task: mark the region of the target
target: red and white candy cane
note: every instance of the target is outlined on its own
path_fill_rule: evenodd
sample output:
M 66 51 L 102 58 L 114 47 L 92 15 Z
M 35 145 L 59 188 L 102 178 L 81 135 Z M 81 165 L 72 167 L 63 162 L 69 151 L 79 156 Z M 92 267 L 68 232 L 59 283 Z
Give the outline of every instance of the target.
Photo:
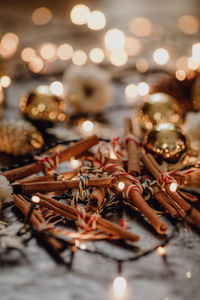
M 39 161 L 40 162 L 44 165 L 44 173 L 47 175 L 51 173 L 55 170 L 56 170 L 57 167 L 59 163 L 59 153 L 57 150 L 53 155 L 49 156 L 42 157 L 34 156 L 35 160 Z

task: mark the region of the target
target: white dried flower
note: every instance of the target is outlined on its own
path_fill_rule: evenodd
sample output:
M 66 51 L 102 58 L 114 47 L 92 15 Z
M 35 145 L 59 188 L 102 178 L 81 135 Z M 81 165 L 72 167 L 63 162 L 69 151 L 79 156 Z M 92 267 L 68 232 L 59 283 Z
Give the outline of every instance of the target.
M 12 188 L 9 182 L 5 176 L 1 175 L 0 176 L 0 203 L 2 203 L 7 202 L 12 200 Z
M 67 93 L 67 98 L 71 106 L 76 112 L 88 114 L 91 113 L 97 114 L 102 112 L 103 107 L 112 100 L 112 89 L 109 72 L 105 71 L 94 65 L 80 66 L 74 66 L 67 70 L 63 78 L 63 82 L 66 87 Z

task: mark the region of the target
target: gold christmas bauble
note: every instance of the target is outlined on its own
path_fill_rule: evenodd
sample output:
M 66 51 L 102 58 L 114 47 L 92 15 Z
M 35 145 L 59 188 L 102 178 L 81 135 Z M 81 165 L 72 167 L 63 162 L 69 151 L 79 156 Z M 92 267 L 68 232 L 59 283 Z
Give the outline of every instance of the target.
M 182 111 L 178 105 L 177 104 L 175 99 L 169 95 L 165 93 L 154 93 L 146 97 L 145 101 L 140 108 L 138 112 L 138 123 L 139 123 L 142 130 L 144 132 L 153 128 L 153 126 L 161 123 L 170 122 L 178 125 L 182 123 Z
M 36 124 L 41 125 L 46 127 L 53 125 L 54 123 L 61 122 L 66 120 L 66 113 L 65 115 L 66 104 L 63 99 L 52 93 L 48 85 L 41 85 L 31 91 L 23 97 L 20 102 L 20 109 L 23 115 L 29 120 Z
M 180 128 L 172 123 L 163 123 L 161 124 L 155 125 L 153 129 L 146 133 L 143 144 L 144 148 L 149 152 L 153 153 L 156 158 L 160 160 L 164 160 L 169 163 L 174 163 L 178 162 L 182 155 L 187 152 L 188 146 L 188 142 L 186 136 L 182 133 Z
M 34 153 L 35 151 L 39 149 L 44 145 L 44 141 L 42 136 L 40 132 L 30 123 L 26 121 L 20 120 L 13 120 L 9 121 L 5 120 L 0 122 L 0 152 L 2 152 L 16 156 L 21 156 Z

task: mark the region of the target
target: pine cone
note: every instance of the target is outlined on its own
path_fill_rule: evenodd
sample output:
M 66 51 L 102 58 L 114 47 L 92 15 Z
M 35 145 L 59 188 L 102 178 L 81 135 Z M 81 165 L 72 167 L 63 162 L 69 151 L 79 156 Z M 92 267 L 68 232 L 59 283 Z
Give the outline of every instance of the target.
M 21 120 L 13 121 L 15 120 L 11 121 L 4 121 L 0 122 L 0 151 L 8 154 L 12 154 L 15 156 L 21 156 L 32 153 L 35 149 L 37 149 L 41 148 L 44 143 L 41 133 L 36 129 L 33 125 L 26 121 Z

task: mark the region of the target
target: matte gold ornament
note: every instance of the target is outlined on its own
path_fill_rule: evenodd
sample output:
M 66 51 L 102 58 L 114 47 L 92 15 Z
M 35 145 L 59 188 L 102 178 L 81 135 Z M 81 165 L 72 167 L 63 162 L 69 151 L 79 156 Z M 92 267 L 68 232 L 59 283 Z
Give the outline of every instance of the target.
M 31 91 L 21 99 L 20 104 L 20 109 L 23 115 L 29 120 L 36 123 L 36 124 L 40 124 L 47 127 L 57 122 L 65 121 L 66 117 L 65 112 L 66 107 L 66 103 L 59 97 L 51 92 L 50 87 L 46 85 L 42 85 Z
M 18 121 L 1 121 L 0 124 L 0 151 L 5 153 L 14 155 L 15 156 L 21 156 L 26 155 L 32 153 L 36 150 L 40 149 L 43 146 L 44 142 L 43 138 L 40 132 L 30 123 L 26 121 L 20 120 L 16 120 Z
M 148 96 L 145 101 L 142 105 L 138 112 L 138 122 L 140 125 L 143 132 L 145 132 L 148 130 L 152 129 L 154 125 L 161 124 L 161 123 L 170 122 L 176 124 L 181 124 L 182 122 L 182 111 L 178 105 L 177 104 L 175 99 L 169 95 L 165 93 L 155 93 Z
M 147 132 L 145 136 L 144 135 L 144 140 L 143 145 L 146 150 L 154 154 L 155 158 L 166 161 L 166 162 L 171 163 L 175 163 L 179 161 L 183 155 L 187 153 L 189 146 L 186 136 L 182 133 L 180 128 L 172 123 L 163 123 L 155 126 L 151 131 Z

